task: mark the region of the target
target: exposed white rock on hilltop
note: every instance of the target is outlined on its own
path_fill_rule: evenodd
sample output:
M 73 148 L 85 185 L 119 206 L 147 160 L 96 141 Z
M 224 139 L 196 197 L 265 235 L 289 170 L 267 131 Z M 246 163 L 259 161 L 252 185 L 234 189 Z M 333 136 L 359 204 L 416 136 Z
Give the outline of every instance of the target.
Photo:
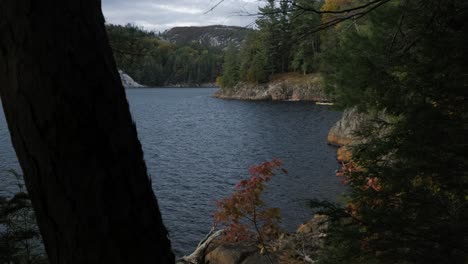
M 216 25 L 197 27 L 193 26 L 189 27 L 175 27 L 160 34 L 160 38 L 169 42 L 181 45 L 186 45 L 192 43 L 196 43 L 207 46 L 216 47 L 223 49 L 228 47 L 229 45 L 233 45 L 236 47 L 240 47 L 241 43 L 245 40 L 247 36 L 252 30 L 247 28 L 233 26 Z
M 123 85 L 126 88 L 135 88 L 144 87 L 144 86 L 140 84 L 133 80 L 129 75 L 125 73 L 121 70 L 119 70 L 120 77 Z

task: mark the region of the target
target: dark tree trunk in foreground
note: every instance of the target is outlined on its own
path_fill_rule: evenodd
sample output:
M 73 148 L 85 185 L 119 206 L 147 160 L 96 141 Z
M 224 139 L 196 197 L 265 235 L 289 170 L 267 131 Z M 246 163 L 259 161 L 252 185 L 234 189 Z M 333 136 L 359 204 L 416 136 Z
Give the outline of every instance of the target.
M 162 222 L 157 202 L 152 190 L 135 128 L 108 42 L 99 1 L 1 0 L 0 5 L 0 93 L 13 142 L 37 216 L 39 225 L 51 263 L 153 263 L 169 263 L 174 262 L 166 230 Z

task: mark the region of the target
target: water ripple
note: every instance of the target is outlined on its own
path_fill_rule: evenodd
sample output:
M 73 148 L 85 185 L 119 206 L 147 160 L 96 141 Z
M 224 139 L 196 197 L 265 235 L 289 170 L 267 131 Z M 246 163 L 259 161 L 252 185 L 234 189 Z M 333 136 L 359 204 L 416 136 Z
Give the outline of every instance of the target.
M 177 255 L 185 254 L 191 251 L 210 228 L 212 221 L 212 213 L 215 209 L 215 201 L 231 193 L 234 185 L 241 179 L 248 177 L 248 167 L 274 157 L 283 159 L 285 168 L 289 169 L 289 175 L 278 177 L 271 182 L 265 198 L 271 206 L 281 207 L 283 214 L 283 224 L 286 229 L 291 230 L 311 216 L 312 212 L 306 206 L 307 199 L 314 198 L 334 200 L 343 192 L 343 188 L 334 175 L 337 165 L 335 158 L 335 149 L 327 145 L 325 140 L 329 128 L 338 120 L 340 113 L 332 111 L 325 107 L 303 102 L 251 102 L 220 100 L 209 97 L 215 89 L 191 88 L 189 89 L 137 89 L 127 90 L 127 95 L 143 148 L 148 168 L 165 222 L 169 230 L 174 249 Z M 19 169 L 11 144 L 3 113 L 0 113 L 0 171 L 7 169 Z M 14 179 L 1 171 L 0 195 L 12 190 Z

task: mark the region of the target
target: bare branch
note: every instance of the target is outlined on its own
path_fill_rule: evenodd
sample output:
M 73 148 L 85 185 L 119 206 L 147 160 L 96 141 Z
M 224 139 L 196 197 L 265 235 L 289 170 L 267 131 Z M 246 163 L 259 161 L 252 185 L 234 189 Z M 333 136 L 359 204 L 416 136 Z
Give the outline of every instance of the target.
M 378 3 L 371 7 L 365 10 L 343 16 L 336 17 L 326 22 L 322 23 L 318 26 L 314 28 L 300 37 L 298 38 L 301 39 L 310 34 L 312 34 L 323 30 L 331 27 L 347 20 L 352 19 L 356 20 L 360 18 L 361 18 L 374 10 L 392 0 L 379 0 Z M 376 2 L 378 1 L 374 1 L 372 2 Z M 365 5 L 368 6 L 370 5 Z
M 283 2 L 288 2 L 292 4 L 295 7 L 299 9 L 312 12 L 318 14 L 340 14 L 347 13 L 355 11 L 362 9 L 365 9 L 373 5 L 379 5 L 383 3 L 388 2 L 388 0 L 375 0 L 363 5 L 357 6 L 352 8 L 341 10 L 318 10 L 314 8 L 306 7 L 298 5 L 293 1 L 289 0 L 281 1 Z
M 198 245 L 194 252 L 189 255 L 190 256 L 185 256 L 178 260 L 177 263 L 184 264 L 193 264 L 200 263 L 200 259 L 202 259 L 203 255 L 208 247 L 212 241 L 219 237 L 224 233 L 224 229 L 218 230 L 215 233 L 213 227 L 208 234 L 205 237 Z
M 217 1 L 219 2 L 213 6 L 207 11 L 202 14 L 207 14 L 214 10 L 216 8 L 222 3 L 225 1 L 223 0 L 219 0 L 221 1 Z

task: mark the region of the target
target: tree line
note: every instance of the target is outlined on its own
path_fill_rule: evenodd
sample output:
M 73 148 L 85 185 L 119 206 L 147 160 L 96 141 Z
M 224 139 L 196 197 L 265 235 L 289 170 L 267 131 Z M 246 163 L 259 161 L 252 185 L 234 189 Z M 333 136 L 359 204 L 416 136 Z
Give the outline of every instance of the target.
M 309 34 L 309 30 L 320 24 L 320 17 L 315 14 L 296 8 L 297 4 L 309 8 L 318 8 L 322 5 L 321 1 L 298 0 L 294 1 L 283 1 L 267 0 L 265 6 L 259 8 L 260 17 L 256 21 L 257 30 L 250 33 L 245 42 L 238 51 L 236 47 L 230 46 L 225 54 L 222 75 L 218 80 L 222 87 L 231 88 L 239 82 L 264 83 L 268 81 L 270 76 L 274 74 L 294 71 L 306 74 L 317 70 L 319 66 L 318 56 L 321 50 L 321 43 L 319 34 Z
M 122 70 L 128 74 L 138 82 L 147 86 L 184 85 L 197 85 L 205 83 L 214 83 L 221 70 L 223 52 L 221 48 L 193 43 L 178 45 L 162 40 L 157 33 L 145 30 L 134 25 L 128 24 L 124 26 L 108 24 L 106 27 L 111 45 L 118 68 Z

